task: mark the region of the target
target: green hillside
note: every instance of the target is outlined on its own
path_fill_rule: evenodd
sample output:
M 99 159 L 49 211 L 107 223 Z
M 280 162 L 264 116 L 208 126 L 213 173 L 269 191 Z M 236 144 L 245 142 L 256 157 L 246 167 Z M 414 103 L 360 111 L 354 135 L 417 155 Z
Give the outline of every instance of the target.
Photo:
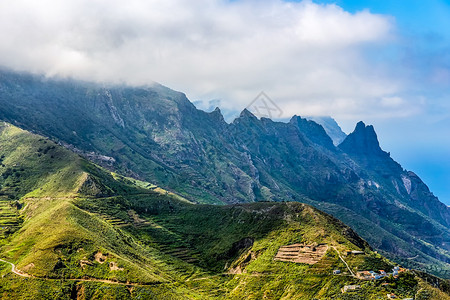
M 0 217 L 2 238 L 0 244 L 0 299 L 9 299 L 378 299 L 391 292 L 403 297 L 428 294 L 427 299 L 448 299 L 446 281 L 435 281 L 440 290 L 420 279 L 425 275 L 409 271 L 402 273 L 397 279 L 387 278 L 373 282 L 358 279 L 350 274 L 360 270 L 392 269 L 394 264 L 371 250 L 370 246 L 348 227 L 332 217 L 306 204 L 294 203 L 258 203 L 223 206 L 195 205 L 179 196 L 163 190 L 151 184 L 123 177 L 99 167 L 43 137 L 29 133 L 6 123 L 0 123 L 1 188 Z M 278 260 L 285 247 L 289 258 L 289 247 L 315 249 L 302 256 L 309 263 Z M 359 285 L 358 290 L 342 293 L 341 289 L 347 285 Z M 359 255 L 346 255 L 349 250 L 364 251 Z M 342 274 L 332 275 L 337 268 Z M 431 276 L 426 281 L 438 280 Z
M 211 204 L 222 204 L 295 201 L 308 204 L 334 216 L 350 226 L 379 252 L 398 263 L 450 279 L 450 208 L 439 201 L 416 174 L 405 170 L 380 148 L 374 128 L 361 123 L 336 147 L 322 126 L 295 115 L 289 122 L 275 122 L 266 118 L 258 119 L 246 109 L 231 124 L 225 121 L 219 109 L 209 113 L 196 109 L 184 94 L 156 84 L 144 87 L 134 87 L 119 85 L 103 85 L 72 80 L 61 80 L 0 70 L 0 119 L 22 128 L 48 137 L 92 162 L 120 174 L 142 180 L 137 186 L 151 188 L 141 182 L 149 182 L 196 203 Z M 19 184 L 28 169 L 12 164 L 5 171 L 5 183 L 2 188 L 3 193 L 19 198 L 30 192 L 38 196 L 49 192 L 54 198 L 61 187 L 51 184 L 60 177 L 70 175 L 72 166 L 59 169 L 55 156 L 48 156 L 43 168 L 55 167 L 61 173 L 48 172 Z M 98 196 L 116 195 L 89 176 L 85 179 L 81 176 L 68 178 L 66 190 L 75 189 L 79 179 L 83 186 L 80 192 L 88 191 Z M 7 230 L 12 230 L 22 221 L 9 209 L 4 211 L 9 225 Z M 54 152 L 42 140 L 31 158 L 35 160 L 41 155 Z M 80 172 L 91 173 L 80 166 Z

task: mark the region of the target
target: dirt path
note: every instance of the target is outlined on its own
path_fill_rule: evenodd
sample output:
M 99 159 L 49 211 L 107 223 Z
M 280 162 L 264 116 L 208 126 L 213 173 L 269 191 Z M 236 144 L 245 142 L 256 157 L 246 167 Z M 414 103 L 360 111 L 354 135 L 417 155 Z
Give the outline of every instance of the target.
M 351 275 L 352 276 L 356 278 L 356 276 L 350 268 L 346 261 L 343 258 L 340 254 L 338 250 L 333 246 L 331 247 L 337 252 L 339 257 L 344 264 L 345 264 Z
M 213 275 L 202 277 L 192 278 L 188 278 L 185 280 L 186 282 L 193 281 L 197 281 L 210 279 L 216 277 L 220 277 L 228 275 L 234 275 L 232 274 L 226 273 L 223 273 L 219 274 Z
M 8 264 L 11 265 L 11 272 L 13 272 L 13 273 L 22 277 L 26 277 L 30 278 L 35 277 L 29 274 L 24 273 L 17 269 L 16 268 L 15 264 L 12 263 L 4 260 L 2 259 L 0 259 L 0 261 Z
M 158 285 L 166 283 L 171 283 L 169 282 L 158 282 L 145 284 L 135 283 L 126 283 L 109 280 L 95 279 L 64 279 L 64 280 L 80 282 L 97 282 L 111 284 L 115 285 L 134 286 L 151 286 Z M 53 279 L 56 280 L 61 280 L 59 279 Z
M 128 282 L 126 283 L 103 279 L 85 279 L 69 278 L 65 278 L 63 279 L 68 281 L 85 282 L 97 282 L 117 285 L 132 286 L 151 286 L 155 285 L 164 284 L 163 282 L 158 282 L 145 284 L 135 283 L 130 283 Z M 1 259 L 0 260 L 0 261 L 8 264 L 11 265 L 11 272 L 12 272 L 17 275 L 23 277 L 39 279 L 44 280 L 60 280 L 62 279 L 52 278 L 47 278 L 37 277 L 23 272 L 17 269 L 15 264 L 12 263 L 8 261 Z M 166 282 L 169 283 L 171 282 Z

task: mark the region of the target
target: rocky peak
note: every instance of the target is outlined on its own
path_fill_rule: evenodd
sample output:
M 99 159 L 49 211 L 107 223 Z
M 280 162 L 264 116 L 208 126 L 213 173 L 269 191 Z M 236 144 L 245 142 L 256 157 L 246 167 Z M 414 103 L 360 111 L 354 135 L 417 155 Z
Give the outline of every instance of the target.
M 383 151 L 380 147 L 378 139 L 375 131 L 373 125 L 366 126 L 361 120 L 356 126 L 355 130 L 350 134 L 347 137 L 339 146 L 341 150 L 349 154 L 357 155 L 370 156 L 389 156 L 389 154 Z
M 215 111 L 210 112 L 209 114 L 212 118 L 215 121 L 219 121 L 221 123 L 225 123 L 225 121 L 223 115 L 221 111 L 217 106 L 214 110 Z
M 295 115 L 291 119 L 289 123 L 297 127 L 309 140 L 318 145 L 320 145 L 333 151 L 335 148 L 331 139 L 327 134 L 323 127 L 319 124 L 313 121 L 308 120 Z
M 233 123 L 253 123 L 259 120 L 258 119 L 258 118 L 247 109 L 245 109 L 240 113 L 239 117 L 234 120 Z
M 256 116 L 247 109 L 244 109 L 240 114 L 239 118 L 253 118 L 257 119 Z

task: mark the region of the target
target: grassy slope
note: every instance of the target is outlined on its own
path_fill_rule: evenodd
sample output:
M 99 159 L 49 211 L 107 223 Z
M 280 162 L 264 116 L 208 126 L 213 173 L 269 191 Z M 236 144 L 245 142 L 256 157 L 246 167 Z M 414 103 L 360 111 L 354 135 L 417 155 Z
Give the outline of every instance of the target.
M 372 283 L 358 280 L 349 276 L 332 276 L 332 270 L 337 269 L 346 270 L 332 245 L 341 253 L 348 249 L 364 250 L 366 255 L 346 258 L 353 271 L 360 270 L 392 269 L 393 264 L 378 254 L 371 251 L 366 243 L 339 221 L 307 205 L 296 203 L 257 203 L 222 207 L 203 205 L 192 205 L 166 201 L 146 199 L 147 214 L 141 203 L 135 204 L 138 199 L 132 197 L 116 201 L 121 210 L 133 208 L 140 212 L 140 217 L 149 221 L 146 226 L 132 226 L 125 228 L 128 232 L 148 246 L 156 248 L 173 260 L 181 279 L 192 291 L 215 298 L 238 299 L 378 299 L 391 291 L 402 297 L 413 297 L 423 285 L 418 277 L 406 276 L 387 288 L 381 286 L 382 281 Z M 313 266 L 275 261 L 273 259 L 280 246 L 299 242 L 310 243 L 327 243 L 330 247 L 326 255 L 320 262 Z M 343 295 L 339 289 L 348 284 L 361 284 L 364 288 L 357 293 Z M 232 247 L 246 238 L 252 238 L 254 242 L 252 246 L 239 248 Z M 78 204 L 88 210 L 96 210 L 95 201 L 82 201 Z M 204 273 L 189 273 L 186 261 L 194 260 L 191 264 L 199 268 Z M 429 299 L 448 299 L 447 295 L 439 294 L 439 297 Z M 236 269 L 242 270 L 236 274 L 223 274 Z M 430 294 L 439 292 L 428 286 Z
M 47 140 L 6 124 L 0 124 L 1 190 L 3 203 L 0 221 L 16 219 L 16 224 L 3 232 L 5 237 L 1 241 L 1 257 L 17 264 L 17 268 L 37 278 L 21 278 L 9 272 L 10 266 L 0 263 L 0 296 L 4 299 L 26 299 L 32 298 L 53 299 L 130 299 L 205 299 L 209 298 L 250 299 L 314 299 L 353 299 L 375 299 L 389 291 L 378 284 L 363 283 L 349 276 L 331 276 L 333 268 L 345 269 L 335 250 L 330 248 L 324 258 L 314 266 L 274 261 L 273 257 L 280 246 L 297 242 L 314 243 L 326 243 L 341 252 L 348 249 L 363 249 L 367 255 L 347 260 L 352 268 L 387 268 L 391 263 L 371 251 L 366 243 L 339 221 L 309 206 L 298 203 L 258 203 L 223 207 L 191 204 L 185 200 L 142 182 L 135 182 L 115 174 L 111 174 Z M 443 299 L 447 297 L 423 282 L 400 280 L 392 290 L 400 296 L 411 296 L 423 288 L 421 293 L 437 294 L 432 299 Z M 363 284 L 363 290 L 354 295 L 342 295 L 339 290 L 344 284 Z M 137 283 L 142 285 L 132 286 L 71 280 L 79 278 Z M 107 261 L 100 263 L 94 257 L 100 254 Z M 239 270 L 238 274 L 227 274 L 230 270 Z M 252 239 L 253 244 L 243 242 Z M 115 264 L 119 269 L 111 269 Z
M 80 195 L 106 197 L 111 194 L 157 193 L 127 184 L 124 178 L 115 179 L 112 175 L 89 163 L 67 150 L 47 140 L 19 129 L 8 124 L 0 124 L 0 155 L 2 162 L 0 177 L 3 204 L 11 211 L 16 202 L 15 214 L 25 221 L 15 227 L 16 232 L 3 230 L 4 237 L 1 242 L 2 257 L 15 263 L 20 270 L 37 277 L 55 278 L 94 278 L 125 282 L 127 281 L 154 284 L 158 284 L 171 281 L 170 276 L 159 263 L 151 249 L 144 249 L 131 238 L 99 216 L 82 210 L 73 204 Z M 107 262 L 101 263 L 95 262 L 95 254 L 101 252 Z M 111 270 L 110 263 L 116 264 L 125 271 Z M 83 269 L 80 264 L 81 260 L 89 262 Z
M 116 164 L 102 162 L 124 174 L 133 175 L 155 182 L 188 198 L 206 203 L 231 203 L 257 200 L 298 201 L 310 204 L 335 216 L 351 226 L 377 249 L 383 249 L 390 258 L 416 268 L 427 270 L 437 275 L 449 277 L 449 250 L 444 248 L 449 240 L 448 230 L 435 222 L 439 220 L 439 216 L 426 217 L 419 214 L 416 206 L 411 206 L 405 191 L 404 200 L 393 187 L 391 178 L 372 174 L 365 176 L 366 168 L 360 168 L 337 153 L 332 154 L 321 148 L 325 143 L 318 127 L 295 118 L 292 126 L 263 119 L 258 121 L 250 116 L 242 117 L 233 125 L 226 125 L 219 112 L 207 113 L 196 110 L 184 95 L 162 87 L 153 87 L 149 89 L 118 87 L 101 87 L 91 84 L 72 81 L 55 81 L 27 75 L 1 71 L 0 78 L 2 91 L 0 117 L 22 127 L 68 143 L 88 152 L 93 151 L 116 158 Z M 381 184 L 381 190 L 390 187 L 386 194 L 373 187 L 366 186 L 367 193 L 360 193 L 358 176 Z M 397 185 L 402 189 L 403 183 L 397 173 Z M 422 207 L 435 206 L 412 201 Z M 117 122 L 118 118 L 124 120 L 125 128 Z M 321 146 L 310 144 L 308 140 L 318 142 Z M 350 212 L 347 208 L 353 210 L 352 218 L 347 217 Z M 433 209 L 438 215 L 445 210 Z M 408 211 L 410 207 L 414 207 L 413 214 Z M 308 197 L 319 201 L 308 201 Z M 98 163 L 102 160 L 91 158 Z

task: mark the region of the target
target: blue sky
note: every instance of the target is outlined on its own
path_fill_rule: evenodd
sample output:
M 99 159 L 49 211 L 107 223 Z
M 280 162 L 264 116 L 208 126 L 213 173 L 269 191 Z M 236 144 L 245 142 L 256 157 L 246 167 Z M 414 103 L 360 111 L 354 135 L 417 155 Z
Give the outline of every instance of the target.
M 386 151 L 391 151 L 394 158 L 402 163 L 404 167 L 418 173 L 436 195 L 444 202 L 450 205 L 450 124 L 448 103 L 450 99 L 450 77 L 448 72 L 450 68 L 450 1 L 436 0 L 388 0 L 380 1 L 372 0 L 354 1 L 339 0 L 335 1 L 314 1 L 317 3 L 338 5 L 348 11 L 353 13 L 363 10 L 368 10 L 373 13 L 392 16 L 395 20 L 395 27 L 397 40 L 385 48 L 387 58 L 374 55 L 373 59 L 387 59 L 410 74 L 401 74 L 409 78 L 410 84 L 409 94 L 419 93 L 430 102 L 425 110 L 411 117 L 398 119 L 372 120 L 377 124 L 379 137 Z M 446 74 L 442 80 L 432 80 L 434 70 L 440 66 Z M 348 132 L 351 125 L 345 125 Z
M 146 85 L 157 82 L 183 92 L 203 110 L 215 105 L 232 116 L 247 107 L 262 90 L 283 110 L 283 120 L 295 115 L 306 116 L 328 115 L 335 118 L 348 134 L 359 120 L 374 125 L 383 148 L 407 169 L 416 172 L 443 202 L 450 204 L 450 85 L 450 2 L 441 0 L 378 0 L 346 1 L 310 0 L 298 1 L 276 0 L 198 0 L 194 1 L 176 0 L 65 0 L 17 0 L 0 2 L 0 66 L 28 72 L 93 81 Z

